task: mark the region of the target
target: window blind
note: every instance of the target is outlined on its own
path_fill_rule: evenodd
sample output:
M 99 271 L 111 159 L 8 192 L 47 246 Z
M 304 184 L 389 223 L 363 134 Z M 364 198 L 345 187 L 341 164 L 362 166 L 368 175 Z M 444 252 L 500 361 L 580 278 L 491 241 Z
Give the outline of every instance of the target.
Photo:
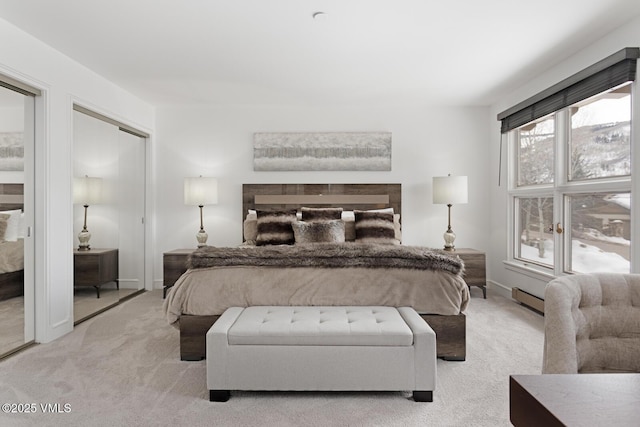
M 625 48 L 547 89 L 516 105 L 498 114 L 497 118 L 501 123 L 501 132 L 504 133 L 537 119 L 629 81 L 635 81 L 637 60 L 640 55 L 640 48 Z

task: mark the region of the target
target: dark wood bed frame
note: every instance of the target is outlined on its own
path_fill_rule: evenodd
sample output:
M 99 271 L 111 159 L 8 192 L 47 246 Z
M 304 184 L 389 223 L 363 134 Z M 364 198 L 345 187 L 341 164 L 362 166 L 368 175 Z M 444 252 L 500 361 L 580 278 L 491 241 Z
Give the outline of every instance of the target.
M 19 271 L 0 274 L 0 301 L 15 297 L 24 295 L 24 269 Z M 23 209 L 23 204 L 21 200 L 23 198 L 24 188 L 23 184 L 0 184 L 0 211 Z
M 242 221 L 246 216 L 248 209 L 287 209 L 298 208 L 302 205 L 323 207 L 338 206 L 347 209 L 372 209 L 393 207 L 395 213 L 401 214 L 401 184 L 243 184 L 243 194 Z M 420 314 L 435 332 L 437 339 L 437 356 L 446 360 L 464 361 L 466 357 L 466 316 L 462 313 L 457 315 Z M 181 315 L 179 320 L 180 334 L 180 348 L 181 360 L 195 361 L 206 357 L 206 333 L 219 317 L 215 315 L 205 316 Z M 343 195 L 354 196 L 359 201 L 355 204 L 345 203 L 340 199 Z

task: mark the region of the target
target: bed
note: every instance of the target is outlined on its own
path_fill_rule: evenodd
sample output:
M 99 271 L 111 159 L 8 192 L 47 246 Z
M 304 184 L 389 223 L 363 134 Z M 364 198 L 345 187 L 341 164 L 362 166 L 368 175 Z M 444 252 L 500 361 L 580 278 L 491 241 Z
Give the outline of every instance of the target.
M 0 222 L 5 222 L 0 227 L 3 231 L 2 239 L 0 239 L 0 301 L 24 295 L 24 240 L 18 236 L 20 231 L 19 222 L 21 221 L 23 205 L 23 184 L 8 184 L 0 183 L 0 214 L 4 215 L 0 218 Z M 6 228 L 9 222 L 11 222 L 10 228 Z
M 205 357 L 205 333 L 226 308 L 233 306 L 268 305 L 358 305 L 411 306 L 432 326 L 438 336 L 437 349 L 438 356 L 450 360 L 465 360 L 465 309 L 469 300 L 468 288 L 463 279 L 464 265 L 459 258 L 443 251 L 389 243 L 401 241 L 401 184 L 244 184 L 243 189 L 243 245 L 235 248 L 201 247 L 189 257 L 189 269 L 178 280 L 168 293 L 164 305 L 167 321 L 180 329 L 181 360 L 199 360 Z M 294 229 L 294 242 L 260 241 L 265 236 L 272 236 L 268 217 L 272 212 L 293 214 L 289 227 Z M 305 240 L 307 230 L 310 226 L 313 232 L 330 228 L 328 240 Z M 259 219 L 260 232 L 256 233 L 252 227 L 254 213 Z M 357 227 L 357 242 L 349 238 L 352 227 Z M 317 214 L 334 216 L 315 222 Z M 282 225 L 279 217 L 274 222 L 278 228 Z M 333 241 L 341 233 L 345 240 Z M 353 212 L 354 220 L 348 215 Z

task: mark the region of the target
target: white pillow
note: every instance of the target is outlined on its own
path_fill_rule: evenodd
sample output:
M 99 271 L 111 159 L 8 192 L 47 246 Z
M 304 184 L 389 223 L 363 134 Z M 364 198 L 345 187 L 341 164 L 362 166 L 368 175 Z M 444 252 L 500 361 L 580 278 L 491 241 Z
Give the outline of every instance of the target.
M 25 237 L 26 225 L 26 221 L 24 212 L 21 212 L 20 214 L 18 230 L 18 239 L 24 239 Z
M 7 227 L 4 240 L 7 241 L 17 241 L 19 236 L 20 224 L 21 222 L 20 217 L 23 211 L 19 210 L 2 211 L 1 213 L 11 215 L 7 222 Z
M 354 211 L 343 211 L 341 216 L 343 221 L 347 221 L 350 220 L 355 221 L 355 218 Z
M 248 209 L 248 211 L 247 215 L 245 219 L 248 220 L 257 220 L 257 211 L 252 209 Z M 296 214 L 296 216 L 297 220 L 301 220 L 302 216 L 302 213 L 298 211 Z

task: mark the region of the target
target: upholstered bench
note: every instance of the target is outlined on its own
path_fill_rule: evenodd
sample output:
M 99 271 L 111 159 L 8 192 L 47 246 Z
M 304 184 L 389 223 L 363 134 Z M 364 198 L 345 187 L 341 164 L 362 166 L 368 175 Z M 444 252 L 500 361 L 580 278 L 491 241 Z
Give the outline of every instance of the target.
M 231 390 L 328 391 L 413 391 L 414 401 L 432 401 L 436 378 L 436 337 L 434 331 L 411 307 L 346 307 L 254 306 L 246 308 L 234 307 L 227 309 L 206 334 L 207 382 L 211 401 L 227 401 Z

